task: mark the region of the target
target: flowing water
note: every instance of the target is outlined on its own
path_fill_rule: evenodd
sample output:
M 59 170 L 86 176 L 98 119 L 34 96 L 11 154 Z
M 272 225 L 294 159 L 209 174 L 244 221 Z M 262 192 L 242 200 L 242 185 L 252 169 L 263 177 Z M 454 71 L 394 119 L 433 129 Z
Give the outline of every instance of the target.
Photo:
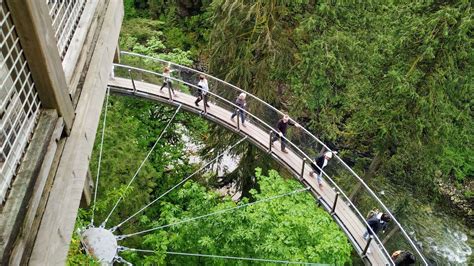
M 407 203 L 405 215 L 399 219 L 401 224 L 412 238 L 421 248 L 423 253 L 433 265 L 474 265 L 474 258 L 472 253 L 474 248 L 474 230 L 465 224 L 462 219 L 445 209 L 434 204 L 423 203 L 416 199 L 414 195 L 401 188 L 390 185 L 378 193 L 381 199 L 389 205 L 390 201 L 399 198 L 405 198 Z

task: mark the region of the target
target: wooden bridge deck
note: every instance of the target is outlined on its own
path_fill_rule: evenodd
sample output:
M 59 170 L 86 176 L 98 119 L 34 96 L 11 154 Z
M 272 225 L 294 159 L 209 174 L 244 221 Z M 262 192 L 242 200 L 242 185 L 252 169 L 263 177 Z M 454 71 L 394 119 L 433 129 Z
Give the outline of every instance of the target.
M 194 103 L 196 97 L 176 90 L 177 97 L 173 97 L 172 102 L 168 96 L 168 91 L 165 87 L 161 93 L 159 89 L 160 86 L 144 82 L 135 81 L 136 93 L 133 93 L 133 86 L 130 79 L 120 78 L 109 79 L 109 86 L 111 90 L 117 92 L 160 101 L 169 104 L 176 105 L 181 104 L 184 109 L 198 113 L 203 110 L 203 102 L 200 103 L 200 107 L 196 107 Z M 360 255 L 366 246 L 367 241 L 363 239 L 363 235 L 366 230 L 365 226 L 360 220 L 355 213 L 340 196 L 336 205 L 335 212 L 331 214 L 336 221 L 346 234 Z M 302 183 L 311 187 L 311 192 L 326 209 L 330 212 L 336 197 L 336 193 L 329 183 L 323 180 L 323 184 L 322 188 L 319 187 L 314 177 L 310 177 L 309 173 L 311 169 L 310 165 L 306 162 Z M 291 146 L 287 147 L 288 153 L 284 153 L 280 151 L 280 144 L 278 140 L 272 149 L 272 156 L 279 162 L 290 170 L 299 179 L 300 174 L 302 167 L 303 159 L 291 150 Z M 210 108 L 207 109 L 207 114 L 203 117 L 229 128 L 237 130 L 236 119 L 233 121 L 230 119 L 232 112 L 213 103 L 211 98 L 209 102 Z M 246 127 L 240 127 L 239 134 L 247 136 L 255 144 L 262 149 L 269 150 L 269 133 L 247 120 Z M 375 265 L 389 265 L 392 263 L 386 258 L 382 249 L 375 241 L 371 241 L 369 251 L 364 258 L 365 263 Z

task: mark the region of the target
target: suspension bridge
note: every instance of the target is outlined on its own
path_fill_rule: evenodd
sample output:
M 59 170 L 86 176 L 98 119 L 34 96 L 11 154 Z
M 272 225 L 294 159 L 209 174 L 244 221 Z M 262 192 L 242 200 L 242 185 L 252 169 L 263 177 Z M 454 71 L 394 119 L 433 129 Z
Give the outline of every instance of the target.
M 367 264 L 378 265 L 393 265 L 390 253 L 385 246 L 392 236 L 382 240 L 375 234 L 367 240 L 362 237 L 367 230 L 367 224 L 362 213 L 353 202 L 348 190 L 340 187 L 330 175 L 348 176 L 348 174 L 357 180 L 368 193 L 375 204 L 392 217 L 394 226 L 393 232 L 398 232 L 419 257 L 421 262 L 425 262 L 421 253 L 405 231 L 379 198 L 347 164 L 337 154 L 332 169 L 323 171 L 324 178 L 322 186 L 319 186 L 314 177 L 310 176 L 312 157 L 315 151 L 322 152 L 330 150 L 328 147 L 306 129 L 301 128 L 302 134 L 285 137 L 288 147 L 288 152 L 282 152 L 279 148 L 281 143 L 271 141 L 272 135 L 277 133 L 274 128 L 275 120 L 282 117 L 283 113 L 255 96 L 247 93 L 247 101 L 253 104 L 248 110 L 244 110 L 247 120 L 244 127 L 239 119 L 231 119 L 231 114 L 239 107 L 234 104 L 235 97 L 244 91 L 217 78 L 193 69 L 166 61 L 137 54 L 122 52 L 123 61 L 133 57 L 135 64 L 140 61 L 146 66 L 153 62 L 160 67 L 168 66 L 174 71 L 172 76 L 175 92 L 168 88 L 160 90 L 164 77 L 162 73 L 127 64 L 114 64 L 114 74 L 108 82 L 109 92 L 157 101 L 176 107 L 176 111 L 127 185 L 130 186 L 137 176 L 141 167 L 151 153 L 177 113 L 182 109 L 194 113 L 229 129 L 242 137 L 240 141 L 232 145 L 229 150 L 246 140 L 268 153 L 277 161 L 286 168 L 303 184 L 304 188 L 257 202 L 237 206 L 237 207 L 203 215 L 125 235 L 113 235 L 116 230 L 204 169 L 224 154 L 219 155 L 129 217 L 118 224 L 108 227 L 106 223 L 122 199 L 117 201 L 105 220 L 95 226 L 93 217 L 91 223 L 92 227 L 86 230 L 84 234 L 93 239 L 90 232 L 98 229 L 116 241 L 112 249 L 116 249 L 115 256 L 109 256 L 115 252 L 108 250 L 108 260 L 127 263 L 119 255 L 120 251 L 150 252 L 154 251 L 120 246 L 120 241 L 126 238 L 138 236 L 155 231 L 231 211 L 251 205 L 277 199 L 297 193 L 309 192 L 313 195 L 317 204 L 330 213 L 333 218 L 348 237 L 356 251 Z M 199 89 L 196 85 L 199 75 L 205 75 L 209 81 L 209 106 L 195 104 L 196 94 Z M 179 252 L 168 252 L 173 255 L 212 257 L 223 259 L 264 260 L 266 258 L 242 258 L 219 256 L 212 254 L 190 254 Z M 267 260 L 276 263 L 307 263 L 301 262 L 277 261 Z M 99 182 L 100 158 L 96 183 Z M 90 244 L 89 248 L 102 249 Z M 106 121 L 106 107 L 103 131 Z M 96 237 L 102 237 L 99 233 Z
M 294 129 L 286 138 L 289 153 L 280 152 L 278 141 L 273 148 L 271 141 L 277 120 L 283 116 L 282 112 L 258 97 L 247 93 L 248 110 L 244 110 L 247 119 L 244 127 L 238 115 L 235 120 L 229 118 L 236 108 L 234 100 L 243 90 L 217 78 L 193 69 L 163 60 L 117 50 L 117 43 L 123 16 L 123 0 L 86 1 L 82 0 L 54 1 L 6 0 L 0 2 L 0 125 L 0 198 L 2 202 L 0 217 L 0 264 L 26 265 L 64 265 L 68 251 L 80 201 L 86 207 L 91 199 L 94 214 L 97 195 L 97 185 L 101 178 L 100 158 L 94 185 L 89 169 L 89 162 L 103 104 L 110 92 L 156 101 L 176 107 L 176 113 L 183 110 L 194 113 L 234 132 L 243 138 L 229 146 L 229 150 L 247 141 L 269 154 L 303 184 L 303 188 L 258 201 L 215 212 L 207 213 L 173 223 L 123 235 L 118 234 L 120 228 L 167 194 L 171 193 L 223 155 L 218 156 L 119 223 L 108 224 L 110 218 L 124 199 L 120 197 L 104 221 L 96 221 L 93 214 L 90 226 L 82 231 L 83 244 L 104 262 L 128 263 L 119 255 L 124 251 L 151 253 L 155 251 L 122 246 L 121 241 L 126 238 L 139 237 L 151 232 L 230 212 L 301 193 L 312 193 L 315 203 L 329 212 L 365 263 L 369 265 L 394 265 L 390 255 L 396 248 L 409 250 L 416 255 L 419 264 L 429 265 L 418 247 L 382 200 L 340 156 L 335 155 L 323 172 L 323 186 L 319 187 L 314 178 L 309 176 L 310 164 L 315 156 L 331 149 L 305 128 Z M 367 227 L 364 213 L 374 206 L 392 217 L 388 233 L 380 238 L 376 235 L 366 240 L 362 237 Z M 291 264 L 312 264 L 315 262 L 272 260 L 264 257 L 246 258 L 212 254 L 187 253 L 178 250 L 166 252 L 171 256 L 189 256 L 219 259 Z M 209 107 L 194 105 L 198 75 L 205 75 L 209 82 Z M 176 97 L 167 89 L 159 91 L 163 80 L 162 69 L 166 66 L 171 68 Z M 126 185 L 133 185 L 140 171 L 141 165 Z M 142 162 L 153 152 L 166 127 Z M 106 126 L 107 105 L 105 103 L 103 128 Z M 96 244 L 99 239 L 106 244 Z M 167 126 L 174 122 L 172 117 Z

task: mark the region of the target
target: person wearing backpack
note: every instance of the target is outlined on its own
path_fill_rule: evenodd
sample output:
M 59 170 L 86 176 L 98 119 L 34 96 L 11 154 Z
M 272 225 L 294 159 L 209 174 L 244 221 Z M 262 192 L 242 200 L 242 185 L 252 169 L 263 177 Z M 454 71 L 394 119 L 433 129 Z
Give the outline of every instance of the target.
M 367 230 L 364 234 L 363 236 L 366 241 L 369 237 L 369 235 L 377 234 L 380 230 L 384 231 L 387 227 L 388 223 L 391 219 L 389 215 L 385 213 L 379 213 L 375 215 L 374 215 L 367 220 L 367 224 L 368 224 Z

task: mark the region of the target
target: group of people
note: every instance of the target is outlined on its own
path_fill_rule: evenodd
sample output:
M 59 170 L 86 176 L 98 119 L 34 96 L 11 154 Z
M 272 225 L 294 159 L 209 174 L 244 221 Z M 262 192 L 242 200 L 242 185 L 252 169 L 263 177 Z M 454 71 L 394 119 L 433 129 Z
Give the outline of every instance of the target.
M 209 85 L 207 79 L 205 75 L 201 74 L 199 77 L 199 81 L 196 87 L 199 87 L 197 96 L 195 102 L 194 102 L 197 107 L 199 107 L 199 104 L 202 100 L 205 107 L 209 108 L 208 99 Z M 231 117 L 232 121 L 235 116 L 239 115 L 242 126 L 246 127 L 245 126 L 245 111 L 247 106 L 246 99 L 246 93 L 240 93 L 235 102 L 236 106 L 237 106 Z M 168 65 L 163 70 L 163 76 L 164 78 L 162 86 L 160 88 L 160 93 L 164 87 L 168 87 L 170 91 L 175 98 L 177 96 L 174 90 L 172 81 L 171 76 L 172 71 Z
M 369 237 L 381 231 L 385 231 L 392 218 L 386 213 L 380 212 L 374 208 L 367 216 L 367 222 L 368 226 L 366 231 L 362 237 L 367 241 Z M 291 120 L 287 114 L 277 121 L 275 132 L 271 135 L 271 146 L 275 141 L 280 140 L 281 150 L 284 153 L 288 153 L 286 148 L 287 140 L 287 134 L 288 126 L 293 126 L 297 128 L 301 128 L 299 124 Z M 323 169 L 327 166 L 329 162 L 337 152 L 333 151 L 327 151 L 315 158 L 311 165 L 310 177 L 314 177 L 316 173 L 316 180 L 320 188 L 323 186 L 322 177 L 323 173 Z M 230 118 L 232 121 L 237 115 L 240 120 L 241 125 L 245 128 L 245 113 L 247 108 L 246 95 L 245 93 L 240 93 L 235 101 L 235 108 Z M 205 75 L 200 74 L 197 86 L 199 87 L 197 97 L 194 104 L 198 107 L 201 100 L 206 107 L 210 107 L 208 104 L 208 98 L 209 86 Z M 415 261 L 414 255 L 408 251 L 397 250 L 392 255 L 392 259 L 395 263 L 395 265 L 412 265 Z M 168 87 L 175 97 L 176 97 L 170 76 L 171 71 L 169 67 L 165 67 L 163 72 L 164 82 L 160 89 L 160 92 L 166 85 Z
M 287 140 L 286 136 L 287 134 L 288 126 L 294 126 L 297 128 L 301 127 L 297 122 L 292 121 L 288 115 L 284 115 L 281 119 L 279 119 L 276 125 L 276 131 L 272 134 L 271 139 L 272 146 L 275 141 L 280 140 L 281 146 L 281 151 L 284 153 L 288 153 L 286 148 Z M 313 171 L 310 172 L 310 176 L 314 176 L 316 172 L 316 179 L 320 187 L 322 187 L 322 170 L 328 163 L 328 162 L 336 152 L 327 152 L 315 159 L 315 163 L 311 163 Z M 231 116 L 232 121 L 237 115 L 240 119 L 240 122 L 243 127 L 246 127 L 245 121 L 246 119 L 246 108 L 247 110 L 246 93 L 240 93 L 235 101 L 235 109 Z M 209 108 L 208 99 L 209 85 L 205 75 L 201 74 L 199 77 L 199 81 L 197 85 L 199 88 L 197 97 L 194 103 L 199 107 L 199 103 L 203 101 L 204 106 Z M 160 89 L 160 92 L 166 86 L 168 87 L 175 97 L 176 97 L 171 78 L 171 70 L 168 65 L 163 71 L 164 81 Z

